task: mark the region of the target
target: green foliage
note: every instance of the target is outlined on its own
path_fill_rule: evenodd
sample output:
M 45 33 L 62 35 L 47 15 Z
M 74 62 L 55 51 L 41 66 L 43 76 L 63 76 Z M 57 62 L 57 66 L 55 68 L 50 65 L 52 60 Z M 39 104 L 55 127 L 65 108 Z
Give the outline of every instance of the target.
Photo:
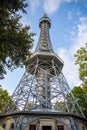
M 79 66 L 79 76 L 82 81 L 83 82 L 81 88 L 80 86 L 78 87 L 74 87 L 74 89 L 72 91 L 75 97 L 79 99 L 79 101 L 78 102 L 81 107 L 83 111 L 87 118 L 87 44 L 86 42 L 85 47 L 82 47 L 76 52 L 75 57 L 76 57 L 75 64 L 78 64 Z
M 72 91 L 72 92 L 74 95 L 78 100 L 79 105 L 83 107 L 84 107 L 84 93 L 81 87 L 79 86 L 77 87 L 75 86 Z
M 0 111 L 1 113 L 8 101 L 9 99 L 10 101 L 8 105 L 9 108 L 11 106 L 13 102 L 7 91 L 8 90 L 4 90 L 0 85 Z
M 80 78 L 84 83 L 87 79 L 86 80 L 87 76 L 87 44 L 86 42 L 85 47 L 81 47 L 76 53 L 75 55 L 76 59 L 75 64 L 78 64 L 79 66 L 79 76 Z M 86 83 L 87 85 L 87 82 Z
M 23 13 L 27 13 L 26 12 L 25 8 L 28 6 L 25 0 L 0 0 L 0 75 L 6 74 L 6 68 L 12 70 L 18 67 L 23 67 L 21 66 L 26 65 L 26 56 L 30 56 L 31 54 L 30 50 L 32 47 L 32 41 L 33 41 L 32 37 L 34 34 L 29 32 L 30 27 L 28 26 L 23 27 L 23 26 L 20 22 L 21 16 L 18 11 L 22 11 Z
M 78 98 L 78 103 L 82 110 L 85 115 L 87 116 L 87 87 L 85 87 L 75 86 L 72 91 L 72 92 L 74 95 L 77 100 Z
M 60 110 L 62 110 L 66 112 L 67 112 L 67 109 L 66 109 L 64 101 L 60 101 L 60 102 L 57 101 L 54 106 L 54 109 L 62 111 Z

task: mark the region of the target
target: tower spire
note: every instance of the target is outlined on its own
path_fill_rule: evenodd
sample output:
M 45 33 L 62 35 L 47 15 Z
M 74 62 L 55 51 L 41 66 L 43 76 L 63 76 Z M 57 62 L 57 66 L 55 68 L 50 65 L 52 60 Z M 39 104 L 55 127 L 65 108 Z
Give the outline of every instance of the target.
M 44 14 L 42 18 L 40 18 L 39 22 L 39 26 L 41 30 L 40 33 L 40 35 L 38 43 L 36 47 L 36 50 L 34 51 L 40 51 L 38 52 L 44 51 L 49 52 L 53 52 L 53 50 L 50 38 L 49 31 L 49 30 L 51 26 L 51 21 L 48 17 L 47 14 Z

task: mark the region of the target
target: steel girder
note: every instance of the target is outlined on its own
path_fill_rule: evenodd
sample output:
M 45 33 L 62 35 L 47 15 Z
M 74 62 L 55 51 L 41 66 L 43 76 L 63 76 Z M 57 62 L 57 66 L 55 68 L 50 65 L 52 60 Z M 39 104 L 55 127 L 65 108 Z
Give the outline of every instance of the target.
M 59 121 L 63 123 L 70 130 L 78 130 L 78 123 L 77 123 L 80 119 L 78 118 L 83 118 L 80 120 L 85 122 L 85 117 L 78 104 L 78 100 L 74 97 L 62 72 L 63 65 L 63 61 L 54 53 L 51 43 L 49 33 L 49 29 L 51 25 L 50 20 L 45 14 L 40 20 L 40 21 L 39 25 L 41 29 L 39 41 L 36 48 L 35 52 L 28 61 L 28 65 L 24 74 L 18 85 L 15 90 L 12 96 L 12 100 L 14 101 L 11 107 L 10 108 L 8 107 L 9 101 L 8 102 L 4 109 L 3 113 L 7 113 L 8 115 L 2 114 L 4 115 L 0 115 L 0 120 L 7 119 L 7 117 L 12 118 L 13 118 L 15 127 L 14 130 L 24 130 L 25 127 L 35 120 L 37 120 L 37 121 L 42 118 L 51 118 L 57 121 Z M 70 122 L 67 125 L 66 119 Z M 27 118 L 27 122 L 25 122 L 24 118 Z M 32 115 L 29 113 L 33 113 Z M 81 117 L 77 116 L 80 115 Z M 49 115 L 46 114 L 49 113 Z
M 37 59 L 27 67 L 27 69 L 22 78 L 20 82 L 14 92 L 12 96 L 12 98 L 14 102 L 11 108 L 9 110 L 8 105 L 8 103 L 4 110 L 10 112 L 13 111 L 29 110 L 31 111 L 38 110 L 36 111 L 41 110 L 41 111 L 46 110 L 62 112 L 70 112 L 82 115 L 83 116 L 84 116 L 78 104 L 78 100 L 76 99 L 75 98 L 72 93 L 62 72 L 60 73 L 59 74 L 58 66 L 59 65 L 55 64 L 54 59 L 50 60 L 47 60 L 47 61 L 43 59 L 43 62 L 39 61 L 38 56 Z

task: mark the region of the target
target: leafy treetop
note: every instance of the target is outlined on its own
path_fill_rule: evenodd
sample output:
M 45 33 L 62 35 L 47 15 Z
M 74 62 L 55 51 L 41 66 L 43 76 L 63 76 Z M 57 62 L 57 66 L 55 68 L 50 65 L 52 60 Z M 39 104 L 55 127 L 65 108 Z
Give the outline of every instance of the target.
M 24 27 L 20 22 L 21 17 L 22 17 L 19 13 L 21 10 L 23 13 L 27 13 L 26 12 L 25 8 L 29 5 L 24 1 L 26 0 L 0 0 L 0 76 L 6 74 L 6 68 L 12 70 L 18 67 L 21 67 L 27 63 L 26 61 L 26 57 L 31 55 L 30 49 L 32 48 L 33 44 L 32 45 L 33 40 L 32 38 L 34 34 L 29 31 L 30 30 L 30 26 L 26 26 Z
M 0 112 L 2 112 L 8 101 L 9 100 L 10 101 L 8 105 L 9 109 L 10 108 L 13 102 L 7 91 L 8 90 L 4 90 L 0 85 Z
M 80 79 L 84 82 L 82 83 L 86 83 L 87 85 L 87 44 L 86 42 L 85 47 L 81 47 L 76 53 L 75 55 L 76 59 L 75 64 L 78 64 L 79 66 L 79 75 Z

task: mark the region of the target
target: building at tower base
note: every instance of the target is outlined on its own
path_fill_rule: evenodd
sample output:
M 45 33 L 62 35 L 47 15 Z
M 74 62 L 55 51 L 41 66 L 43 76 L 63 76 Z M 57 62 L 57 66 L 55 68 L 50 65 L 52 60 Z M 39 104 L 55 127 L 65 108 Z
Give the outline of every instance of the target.
M 87 130 L 87 120 L 85 119 L 80 119 L 80 117 L 73 117 L 73 121 L 74 119 L 76 128 L 77 129 L 73 128 L 73 125 L 71 125 L 71 119 L 72 117 L 68 116 L 70 117 L 65 117 L 63 114 L 62 118 L 60 115 L 59 118 L 57 113 L 56 117 L 54 113 L 54 116 L 50 115 L 52 116 L 48 116 L 44 114 L 44 116 L 41 116 L 39 115 L 38 119 L 31 121 L 31 123 L 28 122 L 29 115 L 25 117 L 24 121 L 26 125 L 26 126 L 25 128 L 23 124 L 22 127 L 19 129 L 22 130 L 23 127 L 23 130 L 83 130 Z M 5 118 L 5 120 L 3 120 L 0 124 L 0 130 L 18 130 L 14 128 L 16 127 L 15 126 L 14 117 L 12 120 L 12 117 L 7 117 L 9 118 Z M 64 117 L 64 121 L 63 119 Z

